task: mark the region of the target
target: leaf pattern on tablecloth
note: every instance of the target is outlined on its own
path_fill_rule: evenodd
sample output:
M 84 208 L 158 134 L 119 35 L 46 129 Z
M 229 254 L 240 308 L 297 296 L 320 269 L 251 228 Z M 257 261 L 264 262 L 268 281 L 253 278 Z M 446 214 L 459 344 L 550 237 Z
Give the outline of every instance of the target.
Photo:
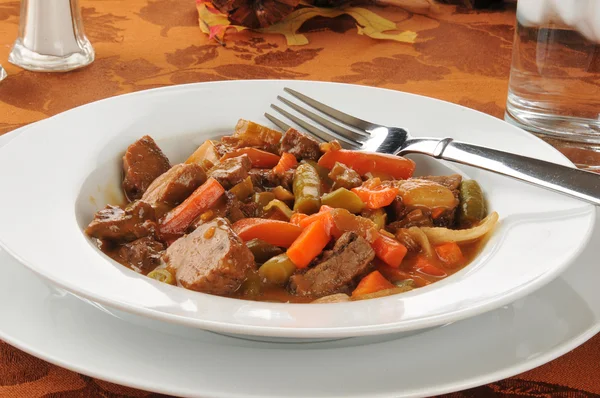
M 50 115 L 65 111 L 94 99 L 99 99 L 112 95 L 120 89 L 120 83 L 114 79 L 112 69 L 118 62 L 118 55 L 107 58 L 99 59 L 86 68 L 69 74 L 48 74 L 45 79 L 39 79 L 40 74 L 28 71 L 22 71 L 15 75 L 11 76 L 0 83 L 0 97 L 3 102 L 19 108 L 38 111 Z M 70 93 L 65 97 L 64 92 Z
M 179 49 L 173 52 L 165 54 L 167 62 L 179 68 L 187 68 L 205 63 L 218 57 L 217 45 L 210 44 L 201 46 L 193 45 L 183 49 Z
M 133 82 L 153 76 L 163 70 L 163 69 L 153 64 L 146 59 L 139 58 L 126 62 L 119 62 L 118 66 L 114 71 L 116 75 L 124 79 L 125 82 Z
M 276 43 L 267 41 L 264 37 L 251 37 L 246 40 L 238 40 L 233 42 L 233 48 L 229 44 L 226 48 L 228 49 L 232 48 L 232 49 L 244 47 L 253 50 L 254 53 L 258 54 L 262 54 L 269 50 L 276 49 L 280 46 Z M 256 33 L 250 32 L 243 32 L 246 34 L 254 34 Z
M 128 21 L 127 17 L 115 15 L 111 13 L 98 13 L 95 7 L 82 7 L 81 12 L 84 23 L 84 28 L 86 35 L 92 43 L 103 42 L 118 43 L 123 41 L 124 38 L 123 33 L 125 29 L 116 25 L 121 22 Z
M 358 62 L 351 65 L 351 70 L 356 74 L 335 77 L 334 80 L 347 83 L 361 83 L 369 85 L 378 86 L 386 84 L 401 84 L 416 80 L 420 81 L 427 80 L 441 80 L 446 75 L 452 74 L 449 68 L 443 67 L 427 65 L 417 60 L 414 56 L 399 54 L 390 57 L 378 57 L 369 62 Z
M 487 385 L 456 393 L 448 394 L 446 398 L 468 398 L 491 397 L 514 398 L 530 397 L 541 398 L 593 398 L 600 397 L 600 395 L 587 392 L 579 389 L 548 383 L 525 380 L 517 378 L 513 378 L 491 383 Z
M 421 32 L 419 38 L 425 40 L 414 45 L 416 49 L 421 54 L 419 58 L 440 65 L 454 67 L 463 72 L 492 77 L 505 78 L 509 74 L 511 55 L 511 42 L 507 42 L 496 35 L 489 33 L 480 25 L 475 27 L 465 24 L 460 24 L 441 21 L 437 28 Z
M 11 386 L 16 384 L 32 382 L 40 379 L 44 377 L 48 374 L 51 365 L 42 361 L 38 360 L 34 357 L 21 351 L 16 350 L 7 344 L 0 343 L 0 386 Z M 36 363 L 36 366 L 32 366 L 32 363 Z
M 266 54 L 259 55 L 254 58 L 254 64 L 275 67 L 296 67 L 316 58 L 323 48 L 307 49 L 293 50 L 289 48 L 284 51 L 272 51 Z
M 170 76 L 170 81 L 174 84 L 183 84 L 191 82 L 206 82 L 211 81 L 230 80 L 223 77 L 215 74 L 198 71 L 191 70 L 189 71 L 178 71 L 174 73 Z
M 222 76 L 232 79 L 299 79 L 308 76 L 308 74 L 293 71 L 280 68 L 271 68 L 255 65 L 226 64 L 228 65 L 222 65 L 216 66 L 213 70 Z
M 504 112 L 504 108 L 499 106 L 493 101 L 486 102 L 482 102 L 469 98 L 465 97 L 458 100 L 457 103 L 463 106 L 474 109 L 487 114 L 494 116 L 498 118 L 503 118 Z
M 192 26 L 197 27 L 197 14 L 193 2 L 188 2 L 192 7 L 182 7 L 182 3 L 187 0 L 149 0 L 145 6 L 141 8 L 138 15 L 142 19 L 153 24 L 158 25 L 162 27 L 160 34 L 166 37 L 170 29 L 177 27 L 188 27 Z

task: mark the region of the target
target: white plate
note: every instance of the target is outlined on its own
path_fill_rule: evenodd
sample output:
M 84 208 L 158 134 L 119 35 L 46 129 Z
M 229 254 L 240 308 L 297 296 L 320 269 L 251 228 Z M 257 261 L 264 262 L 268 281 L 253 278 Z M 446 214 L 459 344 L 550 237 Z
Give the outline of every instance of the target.
M 240 117 L 268 123 L 261 115 L 285 86 L 290 86 L 365 119 L 408 128 L 414 135 L 452 136 L 457 139 L 520 153 L 564 164 L 569 162 L 550 146 L 505 122 L 466 108 L 420 96 L 367 87 L 314 82 L 284 81 L 236 81 L 180 86 L 125 95 L 82 106 L 31 126 L 0 150 L 0 185 L 6 194 L 0 195 L 0 244 L 20 261 L 39 274 L 66 289 L 90 300 L 143 316 L 226 333 L 293 338 L 327 338 L 389 333 L 426 328 L 466 318 L 504 305 L 537 289 L 557 276 L 585 246 L 594 223 L 595 208 L 581 202 L 478 170 L 460 168 L 481 183 L 488 196 L 491 208 L 501 214 L 501 224 L 483 251 L 469 267 L 439 283 L 405 294 L 361 302 L 319 305 L 261 303 L 212 296 L 166 285 L 139 275 L 109 259 L 98 251 L 81 231 L 98 208 L 116 200 L 120 178 L 120 156 L 126 146 L 144 134 L 152 135 L 173 161 L 180 161 L 207 137 L 229 132 Z M 438 162 L 420 160 L 419 170 L 423 173 L 448 173 L 448 169 Z

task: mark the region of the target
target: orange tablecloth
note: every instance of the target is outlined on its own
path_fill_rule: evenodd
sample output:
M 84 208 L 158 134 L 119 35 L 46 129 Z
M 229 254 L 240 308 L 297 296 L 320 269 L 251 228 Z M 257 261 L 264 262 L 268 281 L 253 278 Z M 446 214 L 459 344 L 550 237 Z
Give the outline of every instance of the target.
M 302 47 L 287 47 L 283 37 L 244 32 L 230 36 L 226 48 L 210 41 L 198 30 L 196 9 L 192 0 L 82 0 L 82 11 L 86 32 L 96 50 L 96 61 L 85 69 L 65 74 L 32 73 L 10 65 L 6 60 L 18 28 L 19 1 L 0 0 L 0 60 L 10 76 L 0 84 L 0 134 L 88 102 L 128 92 L 183 83 L 236 79 L 303 79 L 345 82 L 377 86 L 421 94 L 457 103 L 499 117 L 503 116 L 507 87 L 515 13 L 513 8 L 481 12 L 471 12 L 444 5 L 436 16 L 423 16 L 392 8 L 373 10 L 398 23 L 399 28 L 414 30 L 420 34 L 415 45 L 373 40 L 356 34 L 353 20 L 346 17 L 313 20 L 302 27 L 311 43 Z M 0 397 L 64 397 L 79 396 L 141 397 L 155 395 L 112 384 L 68 371 L 38 360 L 0 341 Z M 579 348 L 546 365 L 516 377 L 460 393 L 453 396 L 487 396 L 492 393 L 507 396 L 583 396 L 600 394 L 600 335 Z

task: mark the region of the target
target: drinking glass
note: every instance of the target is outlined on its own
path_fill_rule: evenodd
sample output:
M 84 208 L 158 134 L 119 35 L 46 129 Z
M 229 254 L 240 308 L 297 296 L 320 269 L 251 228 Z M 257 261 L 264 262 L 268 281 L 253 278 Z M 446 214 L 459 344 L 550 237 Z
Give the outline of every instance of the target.
M 505 119 L 544 138 L 559 140 L 567 145 L 585 148 L 600 153 L 600 0 L 519 0 L 517 4 L 517 18 L 513 48 L 513 54 Z

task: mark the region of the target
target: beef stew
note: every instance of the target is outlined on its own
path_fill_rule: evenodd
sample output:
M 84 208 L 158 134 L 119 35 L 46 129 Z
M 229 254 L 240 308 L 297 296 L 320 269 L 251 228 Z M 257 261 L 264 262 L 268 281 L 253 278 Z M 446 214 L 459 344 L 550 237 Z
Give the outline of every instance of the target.
M 135 271 L 160 281 L 196 291 L 242 299 L 282 302 L 341 302 L 386 296 L 425 286 L 452 275 L 470 263 L 499 218 L 495 212 L 488 214 L 483 193 L 476 181 L 462 179 L 461 175 L 413 177 L 415 163 L 409 159 L 389 155 L 343 150 L 336 142 L 322 143 L 294 129 L 281 133 L 250 121 L 240 120 L 231 136 L 205 142 L 198 149 L 190 148 L 191 155 L 186 162 L 173 166 L 151 137 L 145 136 L 130 146 L 123 157 L 124 176 L 122 185 L 129 203 L 109 205 L 97 213 L 85 231 L 108 256 Z

